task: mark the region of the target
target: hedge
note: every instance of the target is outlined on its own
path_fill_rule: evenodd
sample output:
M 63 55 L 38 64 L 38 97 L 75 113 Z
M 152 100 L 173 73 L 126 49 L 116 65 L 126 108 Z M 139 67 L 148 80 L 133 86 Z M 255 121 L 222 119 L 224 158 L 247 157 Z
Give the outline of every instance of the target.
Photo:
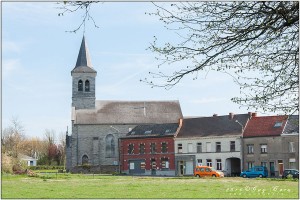
M 66 168 L 63 166 L 55 166 L 43 165 L 40 165 L 36 166 L 29 166 L 29 169 L 32 170 L 57 170 L 55 169 L 59 170 L 63 170 Z

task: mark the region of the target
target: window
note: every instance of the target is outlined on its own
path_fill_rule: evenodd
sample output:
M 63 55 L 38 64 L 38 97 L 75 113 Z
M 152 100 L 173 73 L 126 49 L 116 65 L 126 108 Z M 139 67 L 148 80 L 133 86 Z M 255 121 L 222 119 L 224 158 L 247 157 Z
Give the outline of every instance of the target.
M 115 143 L 114 136 L 112 134 L 108 134 L 110 135 L 107 135 L 105 139 L 106 145 L 106 157 L 114 157 L 115 155 Z
M 221 152 L 221 142 L 216 142 L 216 152 Z
M 134 145 L 133 144 L 129 144 L 128 147 L 128 154 L 133 154 L 134 152 Z
M 296 159 L 294 158 L 290 158 L 289 161 L 289 168 L 292 169 L 296 169 Z
M 207 162 L 207 166 L 212 167 L 212 160 L 211 159 L 207 159 L 206 162 Z
M 99 150 L 99 142 L 98 137 L 93 137 L 93 154 L 98 154 Z
M 193 151 L 193 144 L 192 143 L 188 143 L 188 153 L 194 152 Z
M 197 163 L 199 163 L 196 165 L 201 166 L 202 166 L 202 159 L 197 159 Z
M 235 151 L 235 141 L 230 141 L 230 151 L 233 152 Z
M 182 144 L 179 144 L 177 145 L 178 153 L 182 153 Z
M 252 168 L 254 166 L 254 162 L 247 162 L 247 165 L 248 169 Z
M 83 91 L 83 84 L 82 80 L 79 80 L 78 83 L 78 91 Z
M 151 143 L 150 146 L 150 150 L 151 154 L 155 154 L 156 152 L 156 147 L 155 143 Z
M 211 152 L 211 144 L 212 143 L 208 142 L 206 144 L 206 152 Z
M 289 152 L 295 152 L 295 142 L 289 142 Z
M 222 170 L 222 164 L 221 159 L 216 159 L 217 165 L 217 170 Z
M 274 128 L 278 128 L 282 126 L 282 122 L 276 122 L 274 126 Z
M 207 172 L 211 172 L 211 169 L 209 168 L 205 168 L 206 173 Z
M 247 153 L 249 154 L 253 154 L 254 152 L 254 145 L 253 144 L 249 144 L 248 146 L 247 144 Z
M 161 158 L 161 167 L 164 171 L 164 169 L 169 169 L 169 162 L 168 158 Z
M 90 84 L 89 80 L 86 80 L 85 83 L 85 91 L 88 92 L 90 91 Z
M 261 162 L 261 166 L 267 167 L 267 162 Z
M 145 144 L 140 144 L 139 147 L 139 152 L 140 154 L 144 154 L 145 152 Z
M 88 156 L 87 155 L 83 155 L 82 158 L 82 165 L 87 165 L 88 163 Z
M 163 141 L 162 145 L 161 149 L 162 147 L 161 152 L 163 153 L 167 153 L 168 151 L 167 144 L 168 143 L 164 142 Z
M 197 153 L 202 153 L 202 143 L 197 143 Z
M 267 153 L 267 145 L 265 144 L 261 144 L 261 153 Z

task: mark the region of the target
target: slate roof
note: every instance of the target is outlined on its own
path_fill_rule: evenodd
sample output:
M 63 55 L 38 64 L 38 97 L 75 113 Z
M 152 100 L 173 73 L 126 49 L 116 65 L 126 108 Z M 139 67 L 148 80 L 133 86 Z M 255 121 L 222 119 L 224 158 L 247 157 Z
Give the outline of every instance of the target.
M 249 118 L 249 114 L 236 114 L 238 115 L 234 115 L 232 119 L 230 119 L 229 115 L 208 117 L 194 118 L 183 119 L 182 127 L 181 128 L 176 138 L 197 137 L 221 136 L 232 135 L 241 135 L 242 131 L 242 126 L 235 121 L 237 120 L 242 124 L 244 128 Z
M 283 132 L 283 130 L 286 124 L 287 118 L 287 116 L 263 116 L 261 117 L 252 117 L 249 121 L 245 130 L 244 135 L 245 138 L 250 137 L 256 137 L 275 136 L 280 136 Z M 279 123 L 277 127 L 274 124 Z M 280 125 L 279 127 L 280 123 L 282 123 L 281 126 Z
M 285 134 L 289 134 L 298 133 L 299 135 L 299 115 L 293 115 L 289 116 L 289 117 L 283 132 Z
M 78 110 L 72 109 L 72 118 L 75 124 L 153 124 L 174 123 L 178 123 L 179 119 L 183 118 L 182 113 L 180 106 L 179 101 L 106 101 L 100 100 L 96 101 L 96 105 L 95 109 L 80 109 Z
M 93 68 L 92 66 L 90 57 L 89 52 L 85 39 L 84 35 L 83 37 L 80 49 L 78 55 L 77 61 L 75 67 L 72 71 L 71 73 L 77 72 L 78 73 L 94 73 L 96 72 Z
M 179 126 L 179 124 L 177 123 L 172 123 L 168 124 L 155 124 L 139 125 L 137 126 L 125 136 L 128 138 L 129 137 L 131 138 L 136 137 L 140 138 L 141 137 L 157 137 L 170 136 L 174 136 Z

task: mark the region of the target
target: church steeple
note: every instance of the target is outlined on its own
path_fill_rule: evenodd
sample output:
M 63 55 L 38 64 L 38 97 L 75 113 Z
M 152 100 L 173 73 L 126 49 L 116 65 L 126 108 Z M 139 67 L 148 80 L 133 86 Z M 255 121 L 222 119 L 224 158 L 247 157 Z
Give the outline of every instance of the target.
M 85 36 L 83 36 L 81 45 L 78 56 L 77 60 L 76 65 L 75 67 L 86 66 L 92 68 L 91 60 L 90 57 L 87 45 L 85 41 Z
M 96 80 L 95 80 L 97 72 L 92 68 L 91 60 L 85 39 L 84 35 L 83 37 L 78 55 L 76 64 L 74 68 L 71 72 L 72 78 L 72 105 L 76 110 L 79 109 L 91 109 L 95 108 L 95 84 Z

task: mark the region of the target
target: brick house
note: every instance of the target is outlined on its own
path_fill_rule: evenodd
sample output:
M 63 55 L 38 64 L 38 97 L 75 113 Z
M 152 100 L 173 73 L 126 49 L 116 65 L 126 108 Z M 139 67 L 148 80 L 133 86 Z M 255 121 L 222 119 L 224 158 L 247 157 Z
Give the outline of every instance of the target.
M 120 150 L 120 158 L 121 172 L 124 173 L 134 175 L 148 175 L 171 176 L 175 176 L 175 169 L 174 160 L 175 156 L 174 151 L 174 136 L 177 132 L 179 127 L 179 123 L 172 123 L 170 124 L 164 124 L 142 125 L 137 126 L 124 137 L 120 138 L 119 142 Z
M 249 121 L 245 129 L 243 137 L 243 146 L 244 168 L 246 169 L 250 168 L 254 166 L 266 166 L 270 172 L 268 176 L 281 176 L 284 169 L 287 168 L 299 168 L 299 149 L 298 151 L 299 144 L 299 123 L 298 116 L 263 116 L 261 117 L 252 117 Z
M 183 119 L 182 126 L 175 139 L 175 155 L 176 175 L 193 175 L 193 170 L 196 165 L 202 165 L 214 167 L 215 169 L 223 171 L 225 175 L 230 176 L 240 175 L 242 158 L 241 149 L 241 143 L 242 131 L 251 116 L 251 113 L 245 114 L 236 114 L 230 113 L 229 115 L 221 116 L 215 115 L 211 117 L 191 118 Z

